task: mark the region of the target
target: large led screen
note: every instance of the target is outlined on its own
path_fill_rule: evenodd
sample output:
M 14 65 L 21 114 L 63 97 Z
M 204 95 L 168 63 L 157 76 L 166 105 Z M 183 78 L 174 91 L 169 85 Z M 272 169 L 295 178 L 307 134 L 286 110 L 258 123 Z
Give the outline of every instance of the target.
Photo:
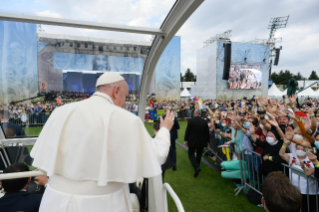
M 0 21 L 0 103 L 8 103 L 36 96 L 38 92 L 38 80 L 37 57 L 37 42 L 36 25 L 34 24 L 4 21 Z
M 109 71 L 123 73 L 137 73 L 141 74 L 143 70 L 144 60 L 143 58 L 125 57 L 116 56 L 100 55 L 78 54 L 68 53 L 54 52 L 53 55 L 54 65 L 54 69 L 61 70 L 84 70 L 89 71 L 87 70 L 102 71 Z
M 261 89 L 262 71 L 262 66 L 258 65 L 244 65 L 232 64 L 230 67 L 229 79 L 228 80 L 229 88 L 232 89 Z

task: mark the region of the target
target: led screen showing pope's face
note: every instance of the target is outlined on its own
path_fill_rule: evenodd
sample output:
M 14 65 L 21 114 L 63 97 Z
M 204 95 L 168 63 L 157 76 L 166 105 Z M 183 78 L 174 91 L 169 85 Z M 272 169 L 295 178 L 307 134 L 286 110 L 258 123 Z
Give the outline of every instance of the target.
M 93 59 L 93 70 L 106 71 L 108 70 L 108 56 L 104 55 L 95 55 Z

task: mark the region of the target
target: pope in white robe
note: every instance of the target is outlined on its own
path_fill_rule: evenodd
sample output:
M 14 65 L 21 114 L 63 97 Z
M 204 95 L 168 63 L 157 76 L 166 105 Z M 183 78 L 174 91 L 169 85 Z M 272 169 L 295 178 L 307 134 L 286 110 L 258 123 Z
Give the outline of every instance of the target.
M 108 72 L 100 76 L 96 84 L 97 92 L 89 99 L 76 103 L 72 103 L 58 108 L 51 114 L 31 152 L 31 157 L 35 158 L 32 165 L 47 173 L 49 181 L 40 206 L 40 212 L 132 212 L 132 206 L 129 193 L 128 184 L 134 182 L 140 177 L 150 178 L 161 174 L 161 165 L 165 162 L 170 146 L 170 130 L 173 125 L 174 116 L 172 112 L 167 113 L 165 120 L 161 120 L 161 127 L 155 138 L 151 138 L 140 118 L 122 108 L 125 103 L 125 98 L 128 93 L 128 87 L 123 77 L 116 73 Z

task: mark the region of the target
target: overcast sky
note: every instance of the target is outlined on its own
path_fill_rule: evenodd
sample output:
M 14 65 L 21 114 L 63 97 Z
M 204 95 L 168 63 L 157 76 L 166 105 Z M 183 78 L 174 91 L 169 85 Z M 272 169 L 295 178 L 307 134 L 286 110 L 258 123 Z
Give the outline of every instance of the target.
M 188 67 L 194 72 L 196 72 L 196 51 L 202 47 L 204 41 L 217 34 L 222 33 L 227 30 L 232 30 L 232 35 L 231 39 L 233 42 L 250 41 L 256 38 L 263 39 L 267 39 L 270 31 L 268 28 L 270 18 L 291 15 L 286 28 L 280 29 L 276 32 L 275 37 L 282 37 L 283 42 L 276 45 L 284 47 L 280 54 L 279 65 L 272 67 L 274 71 L 284 70 L 288 69 L 294 73 L 301 72 L 303 76 L 308 77 L 313 69 L 319 72 L 319 0 L 229 0 L 225 1 L 215 0 L 206 0 L 183 26 L 177 34 L 181 37 L 182 42 L 181 51 L 182 64 L 181 69 L 183 73 Z M 0 12 L 12 12 L 16 13 L 61 18 L 120 24 L 126 24 L 136 26 L 153 27 L 158 28 L 175 2 L 174 0 L 34 0 L 0 0 Z M 124 33 L 104 32 L 92 30 L 78 30 L 70 28 L 43 26 L 46 32 L 109 38 L 118 39 L 129 39 L 134 40 L 149 41 L 152 37 L 143 35 L 136 35 Z

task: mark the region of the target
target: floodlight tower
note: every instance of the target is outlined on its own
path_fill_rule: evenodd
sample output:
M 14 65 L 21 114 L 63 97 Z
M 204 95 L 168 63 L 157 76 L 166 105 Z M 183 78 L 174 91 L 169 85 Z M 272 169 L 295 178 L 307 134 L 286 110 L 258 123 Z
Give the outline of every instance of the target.
M 271 78 L 272 58 L 276 55 L 272 54 L 275 52 L 275 47 L 274 36 L 277 29 L 284 28 L 286 27 L 289 17 L 289 14 L 288 16 L 282 17 L 271 18 L 270 23 L 270 24 L 268 27 L 269 30 L 270 28 L 270 32 L 267 44 L 270 45 L 269 51 L 270 49 L 269 60 L 269 81 Z

